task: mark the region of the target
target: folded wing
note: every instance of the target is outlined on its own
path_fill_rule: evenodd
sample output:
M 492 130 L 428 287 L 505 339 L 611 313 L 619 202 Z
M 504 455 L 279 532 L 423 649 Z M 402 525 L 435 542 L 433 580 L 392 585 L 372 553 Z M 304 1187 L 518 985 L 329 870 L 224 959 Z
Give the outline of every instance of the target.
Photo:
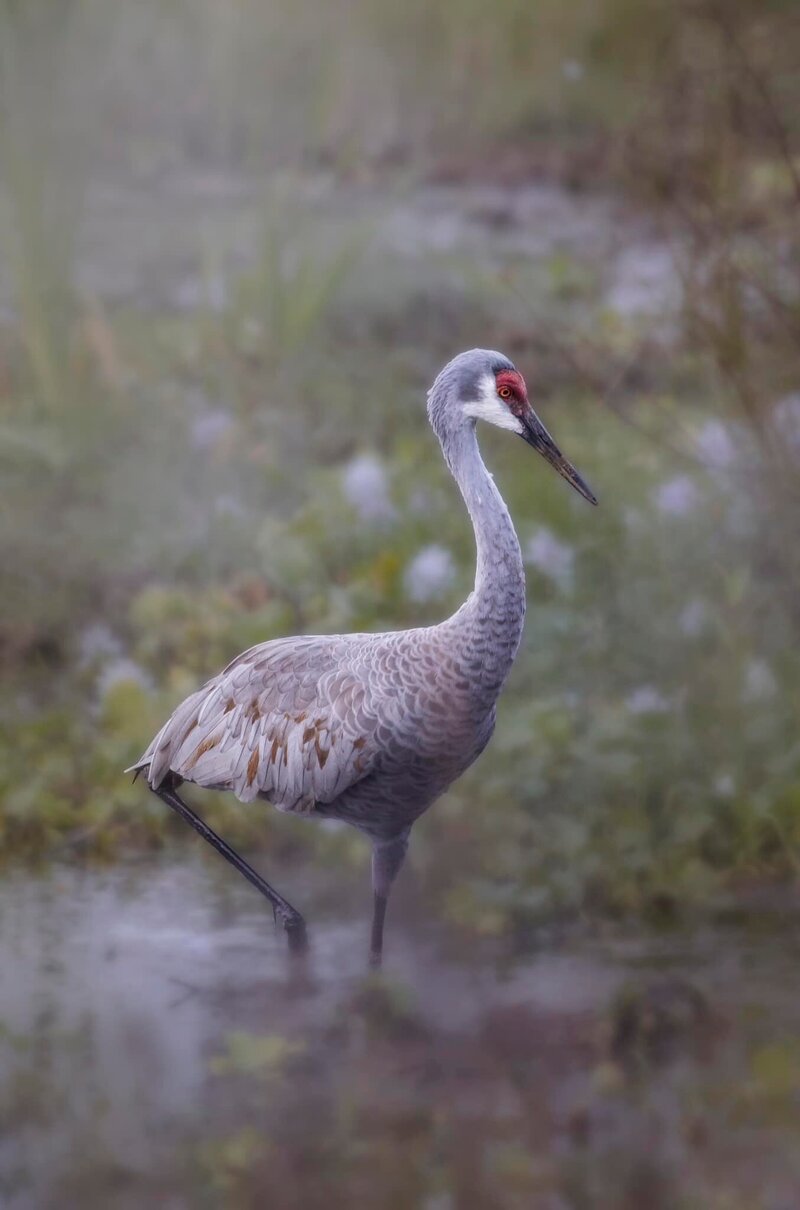
M 372 770 L 376 759 L 375 722 L 368 707 L 365 680 L 354 643 L 343 637 L 307 636 L 265 643 L 246 652 L 179 706 L 134 767 L 147 770 L 147 779 L 155 789 L 170 771 L 205 787 L 229 790 L 246 803 L 261 795 L 283 810 L 309 811 L 318 803 L 329 803 Z

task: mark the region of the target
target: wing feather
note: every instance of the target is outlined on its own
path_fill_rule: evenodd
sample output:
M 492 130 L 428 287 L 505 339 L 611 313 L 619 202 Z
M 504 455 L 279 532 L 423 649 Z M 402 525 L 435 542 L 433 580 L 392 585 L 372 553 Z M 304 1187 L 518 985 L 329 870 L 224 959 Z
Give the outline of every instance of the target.
M 232 790 L 241 801 L 248 802 L 262 795 L 284 810 L 309 810 L 316 802 L 328 803 L 370 772 L 379 754 L 375 736 L 377 720 L 369 706 L 363 655 L 366 636 L 302 636 L 296 639 L 276 640 L 250 649 L 178 707 L 134 768 L 146 768 L 149 783 L 156 788 L 170 771 L 199 785 Z

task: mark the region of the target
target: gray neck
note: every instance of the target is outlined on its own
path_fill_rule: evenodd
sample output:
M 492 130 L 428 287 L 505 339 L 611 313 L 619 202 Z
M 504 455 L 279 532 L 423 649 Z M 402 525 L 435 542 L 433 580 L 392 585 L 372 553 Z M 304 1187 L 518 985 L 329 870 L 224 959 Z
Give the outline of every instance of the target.
M 510 671 L 521 638 L 526 605 L 524 572 L 519 542 L 506 506 L 480 455 L 473 422 L 438 433 L 446 460 L 462 493 L 473 524 L 477 549 L 475 589 L 463 606 L 446 624 L 456 628 L 472 671 L 493 701 Z

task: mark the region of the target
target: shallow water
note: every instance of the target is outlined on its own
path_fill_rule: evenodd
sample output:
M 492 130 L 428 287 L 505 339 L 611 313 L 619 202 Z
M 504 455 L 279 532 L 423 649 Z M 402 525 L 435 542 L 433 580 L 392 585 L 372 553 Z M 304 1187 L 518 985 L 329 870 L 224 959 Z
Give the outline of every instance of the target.
M 305 958 L 289 956 L 282 936 L 249 888 L 216 862 L 181 856 L 102 870 L 57 869 L 6 874 L 0 890 L 0 1204 L 9 1208 L 64 1206 L 333 1205 L 457 1207 L 797 1206 L 800 1202 L 800 948 L 796 919 L 772 911 L 737 923 L 663 935 L 609 929 L 548 931 L 520 945 L 460 942 L 400 895 L 387 937 L 387 968 L 379 979 L 366 973 L 367 914 L 333 916 L 305 894 L 312 946 Z

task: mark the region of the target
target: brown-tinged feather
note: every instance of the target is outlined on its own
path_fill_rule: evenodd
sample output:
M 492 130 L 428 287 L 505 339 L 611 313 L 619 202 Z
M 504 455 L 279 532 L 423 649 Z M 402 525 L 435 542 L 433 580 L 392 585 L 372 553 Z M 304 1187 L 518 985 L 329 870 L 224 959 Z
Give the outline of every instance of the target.
M 206 739 L 201 742 L 187 766 L 187 770 L 193 768 L 204 754 L 216 747 L 221 737 L 218 735 Z

